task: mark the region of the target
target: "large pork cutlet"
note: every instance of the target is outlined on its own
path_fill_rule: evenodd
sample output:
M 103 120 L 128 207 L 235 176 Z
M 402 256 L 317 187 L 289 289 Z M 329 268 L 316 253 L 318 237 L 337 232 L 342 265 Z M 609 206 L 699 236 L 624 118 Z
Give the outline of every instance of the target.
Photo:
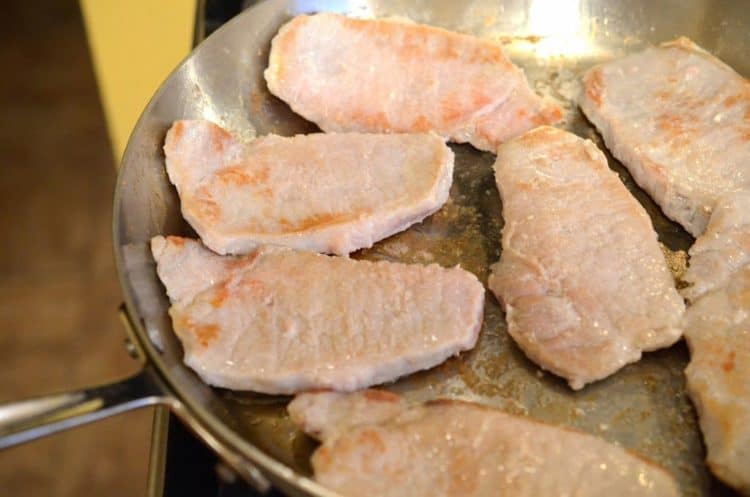
M 350 394 L 328 393 L 310 393 L 297 396 L 289 406 L 292 420 L 322 439 L 323 443 L 311 457 L 315 480 L 344 496 L 376 495 L 380 497 L 491 497 L 502 496 L 527 497 L 574 495 L 578 497 L 679 496 L 679 491 L 673 478 L 662 469 L 621 448 L 590 435 L 550 425 L 467 402 L 443 400 L 410 406 L 392 394 L 369 390 Z
M 585 76 L 580 105 L 585 114 L 601 133 L 608 148 L 628 169 L 639 185 L 651 195 L 667 216 L 679 223 L 695 237 L 702 235 L 720 196 L 750 187 L 750 82 L 685 37 L 674 41 L 594 67 Z
M 244 143 L 208 120 L 176 121 L 167 134 L 165 145 L 167 171 L 180 196 L 182 213 L 208 247 L 221 254 L 245 254 L 261 244 L 271 244 L 306 250 L 345 255 L 405 229 L 438 210 L 447 201 L 452 180 L 454 154 L 436 134 L 363 134 L 357 133 L 300 135 L 290 138 L 270 135 Z
M 193 239 L 158 236 L 150 242 L 158 273 L 171 300 L 170 314 L 175 332 L 183 345 L 185 362 L 206 382 L 214 386 L 274 394 L 286 394 L 313 389 L 353 390 L 393 380 L 401 376 L 437 365 L 449 357 L 474 346 L 481 326 L 484 300 L 484 288 L 474 275 L 457 267 L 447 269 L 433 264 L 428 266 L 362 261 L 264 245 L 244 257 L 218 256 Z
M 561 110 L 555 105 L 546 103 L 531 90 L 523 72 L 508 59 L 499 43 L 424 25 L 390 19 L 370 20 L 349 18 L 338 14 L 323 13 L 296 17 L 281 28 L 273 42 L 265 77 L 271 92 L 289 104 L 294 111 L 328 131 L 393 132 L 434 132 L 455 142 L 468 142 L 480 149 L 494 152 L 499 143 L 541 124 L 550 124 L 561 120 Z
M 669 346 L 680 338 L 684 304 L 676 289 L 648 215 L 609 167 L 603 153 L 591 142 L 564 131 L 549 127 L 541 127 L 501 146 L 495 166 L 496 181 L 503 203 L 502 257 L 499 263 L 493 266 L 488 285 L 504 306 L 509 333 L 528 357 L 545 369 L 565 378 L 574 390 L 612 374 L 627 364 L 639 360 L 642 352 Z
M 686 370 L 688 392 L 698 411 L 700 423 L 707 449 L 707 463 L 714 474 L 746 495 L 750 495 L 750 266 L 746 266 L 731 276 L 727 282 L 716 290 L 707 292 L 688 308 L 685 317 L 685 334 L 691 353 L 691 360 Z

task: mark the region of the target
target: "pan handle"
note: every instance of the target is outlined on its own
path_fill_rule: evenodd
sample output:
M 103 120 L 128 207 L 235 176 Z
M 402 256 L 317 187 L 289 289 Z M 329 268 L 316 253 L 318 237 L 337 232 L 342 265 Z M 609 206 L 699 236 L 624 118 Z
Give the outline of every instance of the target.
M 147 359 L 135 332 L 127 310 L 121 305 L 120 316 L 128 335 L 126 346 L 131 355 L 140 361 L 142 369 L 131 377 L 96 387 L 38 397 L 22 401 L 0 404 L 0 450 L 138 408 L 156 405 L 164 405 L 213 450 L 240 476 L 262 494 L 267 493 L 271 487 L 269 480 L 254 464 L 239 453 L 232 450 L 198 420 L 184 404 L 176 398 L 169 387 Z
M 112 383 L 82 390 L 43 396 L 23 401 L 0 404 L 0 450 L 68 429 L 138 408 L 160 404 L 168 406 L 177 417 L 212 449 L 238 474 L 262 494 L 269 491 L 271 484 L 263 473 L 252 463 L 239 454 L 229 449 L 191 415 L 182 403 L 170 394 L 168 389 L 152 366 L 146 365 L 141 371 L 128 378 Z
M 109 384 L 75 391 L 43 396 L 23 401 L 0 404 L 0 450 L 74 427 L 138 408 L 158 404 L 169 404 L 176 401 L 166 393 L 165 387 L 153 369 L 147 366 L 131 377 Z

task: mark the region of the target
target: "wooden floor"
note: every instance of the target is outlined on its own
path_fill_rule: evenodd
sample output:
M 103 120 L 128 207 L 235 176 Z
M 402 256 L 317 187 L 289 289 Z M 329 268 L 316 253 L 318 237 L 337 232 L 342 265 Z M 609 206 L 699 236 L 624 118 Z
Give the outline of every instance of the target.
M 0 225 L 3 235 L 0 250 L 0 402 L 107 381 L 134 371 L 136 366 L 122 348 L 123 333 L 115 312 L 121 300 L 111 253 L 110 223 L 114 168 L 77 1 L 4 2 L 4 26 L 0 33 L 0 110 Z M 145 492 L 151 412 L 128 414 L 0 453 L 0 496 L 80 496 L 84 495 L 139 496 Z

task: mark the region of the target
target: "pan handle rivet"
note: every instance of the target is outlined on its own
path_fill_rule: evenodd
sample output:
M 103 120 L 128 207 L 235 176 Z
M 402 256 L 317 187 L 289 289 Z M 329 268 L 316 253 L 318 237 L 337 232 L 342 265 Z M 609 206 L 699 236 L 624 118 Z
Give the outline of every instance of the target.
M 125 338 L 124 341 L 124 345 L 128 355 L 134 359 L 138 359 L 139 357 L 139 351 L 137 347 L 129 338 Z

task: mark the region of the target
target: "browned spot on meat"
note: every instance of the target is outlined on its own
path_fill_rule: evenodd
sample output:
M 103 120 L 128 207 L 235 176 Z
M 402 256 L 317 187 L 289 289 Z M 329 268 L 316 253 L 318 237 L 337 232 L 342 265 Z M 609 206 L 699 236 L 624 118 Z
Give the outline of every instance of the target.
M 194 196 L 192 199 L 187 198 L 183 201 L 185 205 L 184 207 L 186 211 L 192 211 L 194 208 L 200 217 L 209 221 L 217 221 L 221 214 L 221 209 L 207 188 L 205 186 L 197 189 Z
M 252 182 L 251 175 L 244 171 L 242 167 L 238 166 L 236 167 L 227 168 L 218 172 L 216 176 L 220 181 L 226 184 L 247 185 Z
M 412 125 L 412 130 L 419 132 L 428 132 L 431 128 L 430 124 L 427 118 L 423 115 L 419 115 Z M 444 119 L 449 120 L 455 118 L 455 114 L 444 114 Z
M 388 22 L 375 21 L 377 33 L 382 36 L 383 44 L 395 50 L 401 58 L 413 60 L 426 57 L 433 61 L 456 59 L 460 55 L 454 46 L 455 40 L 448 37 L 441 39 L 435 37 L 437 30 L 430 27 L 418 25 L 401 25 Z M 393 38 L 399 40 L 399 46 L 392 43 Z
M 269 168 L 266 166 L 260 167 L 254 170 L 248 170 L 245 166 L 239 165 L 221 169 L 216 175 L 219 180 L 225 184 L 242 185 L 252 185 L 260 183 L 266 183 L 269 178 Z
M 438 58 L 447 59 L 455 59 L 460 57 L 460 53 L 456 49 L 455 44 L 453 39 L 446 37 L 443 41 L 436 49 L 436 54 Z
M 223 153 L 227 142 L 231 142 L 233 139 L 232 135 L 227 131 L 217 125 L 212 125 L 209 133 L 211 148 L 218 154 Z
M 219 218 L 221 213 L 220 209 L 217 203 L 213 201 L 205 201 L 199 204 L 198 210 L 201 216 L 202 217 L 211 220 L 215 220 Z
M 336 224 L 347 221 L 352 218 L 351 214 L 343 213 L 323 213 L 316 214 L 295 222 L 283 218 L 278 221 L 288 231 L 295 232 L 301 232 L 319 228 L 328 225 Z M 372 211 L 366 210 L 360 210 L 357 214 L 364 215 L 368 214 Z
M 447 472 L 450 476 L 448 495 L 470 495 L 474 493 L 478 484 L 478 475 L 476 469 L 476 462 L 473 451 L 467 447 L 456 448 L 450 462 L 450 470 Z
M 397 395 L 387 391 L 374 389 L 370 389 L 363 392 L 363 397 L 369 400 L 380 402 L 399 402 L 401 398 Z
M 594 102 L 597 107 L 601 106 L 602 102 L 602 98 L 604 93 L 602 72 L 600 68 L 594 68 L 589 74 L 585 82 L 585 87 L 586 95 Z
M 726 108 L 730 108 L 734 106 L 740 101 L 741 97 L 741 95 L 736 94 L 728 97 L 723 101 L 723 106 Z
M 673 95 L 672 91 L 669 89 L 664 89 L 655 93 L 655 96 L 657 100 L 659 100 L 663 101 L 671 99 Z
M 278 81 L 282 81 L 286 69 L 285 56 L 295 52 L 295 46 L 299 32 L 311 19 L 307 16 L 298 16 L 289 23 L 284 31 L 273 40 L 273 51 L 274 59 L 271 61 L 276 63 L 275 67 L 276 71 L 275 77 Z
M 673 146 L 686 144 L 689 139 L 690 133 L 692 128 L 690 123 L 692 119 L 689 115 L 685 114 L 678 115 L 672 114 L 663 114 L 656 117 L 656 124 L 660 129 L 664 131 L 667 136 L 668 140 Z
M 548 143 L 555 134 L 560 132 L 553 128 L 538 128 L 526 133 L 520 138 L 518 140 L 528 146 L 541 145 Z
M 501 47 L 488 44 L 489 43 L 484 43 L 475 49 L 469 58 L 469 63 L 487 64 L 491 64 L 503 66 L 505 68 L 513 67 L 512 65 L 505 55 Z
M 190 318 L 181 313 L 173 313 L 170 309 L 170 314 L 172 315 L 174 330 L 181 338 L 193 336 L 200 346 L 206 347 L 218 336 L 219 328 L 216 324 L 197 324 Z
M 475 110 L 481 109 L 488 105 L 492 103 L 492 98 L 484 93 L 485 92 L 476 89 L 473 93 L 472 101 Z
M 371 113 L 363 109 L 353 109 L 351 115 L 352 121 L 358 123 L 371 130 L 386 130 L 390 129 L 390 122 L 385 113 L 381 112 Z
M 386 446 L 379 433 L 373 429 L 363 429 L 359 434 L 357 438 L 357 445 L 362 446 L 367 446 L 369 452 L 376 454 L 383 454 L 386 450 Z
M 735 362 L 736 354 L 734 351 L 731 351 L 728 356 L 727 359 L 721 366 L 724 371 L 728 373 L 734 370 L 735 366 Z
M 672 114 L 663 114 L 656 117 L 656 123 L 658 127 L 665 131 L 670 132 L 682 132 L 682 124 L 683 124 L 681 116 Z
M 390 22 L 357 20 L 353 19 L 348 19 L 343 22 L 356 31 L 366 32 L 374 45 L 387 48 L 403 59 L 411 59 L 423 57 L 427 55 L 428 44 L 423 27 L 413 27 L 413 29 L 404 29 L 403 26 Z M 394 40 L 398 40 L 398 44 L 394 43 Z
M 263 250 L 256 248 L 251 251 L 247 254 L 242 256 L 235 256 L 229 255 L 223 256 L 222 260 L 225 271 L 221 282 L 222 286 L 227 284 L 226 280 L 235 272 L 252 268 L 256 261 L 262 256 Z
M 185 239 L 181 237 L 173 236 L 167 236 L 166 238 L 169 243 L 174 245 L 180 247 L 184 246 L 185 242 Z
M 178 121 L 173 124 L 173 125 L 171 130 L 173 139 L 178 142 L 182 137 L 184 133 L 185 125 L 183 121 Z
M 270 295 L 271 293 L 268 289 L 265 283 L 257 279 L 252 278 L 249 274 L 244 276 L 239 283 L 239 286 L 250 294 L 251 297 L 255 299 L 262 299 Z
M 314 453 L 312 462 L 317 471 L 318 470 L 325 468 L 331 465 L 332 461 L 332 457 L 330 448 L 326 446 L 322 446 Z
M 433 61 L 456 59 L 463 56 L 469 63 L 490 64 L 501 64 L 507 67 L 511 66 L 500 45 L 484 40 L 469 40 L 466 36 L 430 26 L 398 23 L 387 21 L 372 21 L 357 19 L 345 18 L 342 22 L 350 29 L 356 31 L 367 32 L 368 38 L 376 45 L 389 47 L 401 57 L 410 59 L 426 57 Z M 471 46 L 470 52 L 463 54 L 457 49 L 462 46 Z M 399 40 L 399 46 L 394 45 L 393 40 Z
M 208 324 L 206 325 L 200 325 L 192 327 L 192 331 L 197 339 L 199 344 L 204 347 L 208 347 L 211 341 L 218 337 L 219 330 L 219 326 L 212 324 Z
M 558 106 L 554 105 L 549 105 L 540 112 L 536 113 L 531 117 L 531 121 L 534 126 L 539 126 L 547 124 L 553 124 L 559 122 L 562 118 L 562 110 Z
M 440 104 L 441 118 L 444 124 L 452 123 L 458 121 L 463 120 L 465 114 L 467 110 L 466 106 L 462 105 L 461 96 L 457 93 L 451 93 L 441 99 Z M 419 116 L 417 121 L 421 126 L 420 131 L 426 131 L 431 129 L 429 124 L 423 116 Z M 482 98 L 475 94 L 474 98 L 475 102 Z M 417 123 L 414 124 L 416 127 Z
M 216 288 L 214 296 L 211 300 L 211 304 L 214 308 L 218 308 L 223 306 L 229 295 L 229 290 L 227 286 L 226 282 L 221 284 Z

